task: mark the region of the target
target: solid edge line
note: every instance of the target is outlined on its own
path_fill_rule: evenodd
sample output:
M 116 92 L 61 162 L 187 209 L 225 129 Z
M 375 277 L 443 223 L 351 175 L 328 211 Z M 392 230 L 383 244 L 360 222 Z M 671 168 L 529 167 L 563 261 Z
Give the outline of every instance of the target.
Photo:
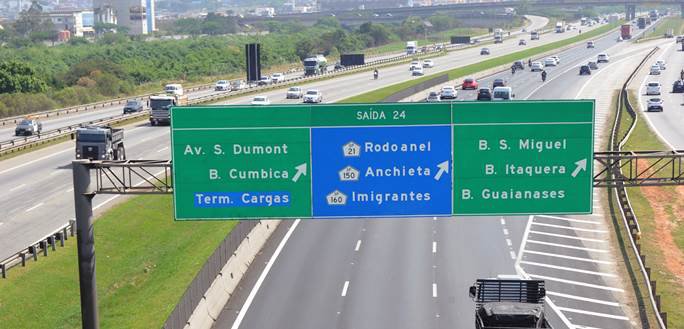
M 275 261 L 301 220 L 297 218 L 294 222 L 283 238 L 258 279 L 247 298 L 240 311 L 235 321 L 231 327 L 231 329 L 238 329 L 259 289 L 269 272 Z

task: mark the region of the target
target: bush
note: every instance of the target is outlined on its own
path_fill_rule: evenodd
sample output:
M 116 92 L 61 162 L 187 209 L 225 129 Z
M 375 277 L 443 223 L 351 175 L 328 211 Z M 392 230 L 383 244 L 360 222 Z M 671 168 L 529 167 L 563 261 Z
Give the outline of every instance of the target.
M 33 94 L 15 93 L 13 94 L 0 94 L 0 103 L 3 103 L 7 110 L 5 116 L 14 116 L 37 112 L 46 111 L 55 108 L 57 105 L 47 94 Z

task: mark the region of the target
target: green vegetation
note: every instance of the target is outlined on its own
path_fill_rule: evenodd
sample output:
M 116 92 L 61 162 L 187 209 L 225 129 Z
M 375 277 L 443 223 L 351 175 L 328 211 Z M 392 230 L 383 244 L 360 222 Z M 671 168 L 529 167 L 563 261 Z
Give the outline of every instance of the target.
M 679 248 L 679 252 L 684 251 L 684 227 L 681 223 L 684 196 L 681 187 L 645 187 L 643 188 L 628 188 L 628 194 L 642 231 L 640 242 L 643 252 L 646 256 L 646 266 L 651 268 L 651 279 L 657 282 L 657 292 L 661 297 L 662 308 L 668 315 L 668 328 L 684 328 L 684 306 L 681 302 L 684 298 L 684 284 L 681 275 L 672 271 L 683 269 L 672 264 L 683 261 L 671 258 L 678 253 L 671 250 Z M 632 134 L 622 150 L 667 150 L 667 148 L 650 129 L 641 110 L 637 107 L 638 117 L 637 124 Z M 636 97 L 631 93 L 630 98 L 632 104 L 638 104 Z M 643 286 L 644 294 L 648 291 Z
M 674 36 L 680 35 L 684 33 L 684 19 L 680 17 L 665 17 L 660 23 L 655 26 L 650 27 L 648 31 L 644 35 L 641 41 L 655 39 L 659 38 L 663 38 L 665 34 L 668 30 L 672 30 Z
M 416 40 L 419 46 L 423 46 L 429 44 L 450 42 L 450 36 L 473 36 L 484 35 L 488 33 L 488 29 L 478 28 L 456 28 L 445 31 L 428 34 L 428 39 L 422 38 Z M 405 49 L 406 43 L 405 41 L 397 41 L 378 47 L 369 48 L 363 51 L 367 55 L 374 55 L 401 51 Z
M 347 103 L 355 103 L 378 102 L 395 93 L 428 80 L 444 74 L 448 74 L 450 80 L 469 75 L 502 65 L 510 63 L 516 60 L 530 58 L 536 55 L 578 42 L 584 40 L 596 37 L 613 29 L 620 24 L 616 23 L 600 27 L 591 31 L 583 33 L 571 38 L 524 50 L 497 57 L 444 72 L 438 73 L 420 78 L 407 81 L 382 88 L 346 99 L 340 102 Z
M 174 222 L 172 215 L 171 196 L 139 196 L 113 208 L 105 213 L 95 224 L 97 259 L 97 275 L 100 318 L 102 328 L 160 328 L 196 274 L 209 256 L 237 222 Z M 25 268 L 18 267 L 10 270 L 8 278 L 0 281 L 0 322 L 3 328 L 80 328 L 80 307 L 76 245 L 75 240 L 69 240 L 65 246 Z

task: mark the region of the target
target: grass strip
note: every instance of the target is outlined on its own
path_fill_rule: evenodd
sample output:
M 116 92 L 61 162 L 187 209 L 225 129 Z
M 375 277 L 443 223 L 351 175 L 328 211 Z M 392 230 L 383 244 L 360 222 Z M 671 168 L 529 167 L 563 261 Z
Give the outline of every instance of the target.
M 664 38 L 666 32 L 671 29 L 673 32 L 674 36 L 681 35 L 684 31 L 684 19 L 680 17 L 666 17 L 661 20 L 656 26 L 651 26 L 648 32 L 644 33 L 644 35 L 640 42 L 651 40 L 655 39 Z
M 400 91 L 406 89 L 443 74 L 448 74 L 450 80 L 480 72 L 518 60 L 530 58 L 534 56 L 584 40 L 593 38 L 609 31 L 620 25 L 620 23 L 614 23 L 578 35 L 574 37 L 562 40 L 501 56 L 447 71 L 434 74 L 392 85 L 369 92 L 342 100 L 340 103 L 362 103 L 379 102 L 387 97 Z
M 194 277 L 214 250 L 237 222 L 177 222 L 173 220 L 171 195 L 159 196 L 137 196 L 107 211 L 95 224 L 95 234 L 97 253 L 97 274 L 100 320 L 102 328 L 160 328 Z M 8 272 L 8 278 L 0 281 L 0 322 L 2 328 L 81 328 L 81 323 L 76 243 L 74 239 L 68 241 L 64 248 L 60 248 L 26 267 L 16 267 Z

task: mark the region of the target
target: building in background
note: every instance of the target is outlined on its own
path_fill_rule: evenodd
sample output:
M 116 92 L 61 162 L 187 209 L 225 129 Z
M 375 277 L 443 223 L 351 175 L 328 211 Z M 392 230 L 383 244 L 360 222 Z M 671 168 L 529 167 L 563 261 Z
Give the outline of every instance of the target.
M 93 0 L 95 23 L 106 23 L 119 25 L 127 28 L 129 34 L 134 35 L 147 34 L 153 32 L 155 28 L 155 0 Z
M 357 9 L 361 8 L 368 9 L 389 8 L 408 7 L 408 0 L 319 0 L 318 2 L 320 11 L 343 10 Z
M 56 11 L 46 12 L 42 14 L 44 19 L 48 19 L 53 23 L 55 31 L 62 34 L 60 34 L 60 41 L 66 41 L 71 37 L 81 37 L 94 35 L 94 30 L 92 20 L 88 18 L 93 16 L 93 11 L 71 10 L 54 10 Z

